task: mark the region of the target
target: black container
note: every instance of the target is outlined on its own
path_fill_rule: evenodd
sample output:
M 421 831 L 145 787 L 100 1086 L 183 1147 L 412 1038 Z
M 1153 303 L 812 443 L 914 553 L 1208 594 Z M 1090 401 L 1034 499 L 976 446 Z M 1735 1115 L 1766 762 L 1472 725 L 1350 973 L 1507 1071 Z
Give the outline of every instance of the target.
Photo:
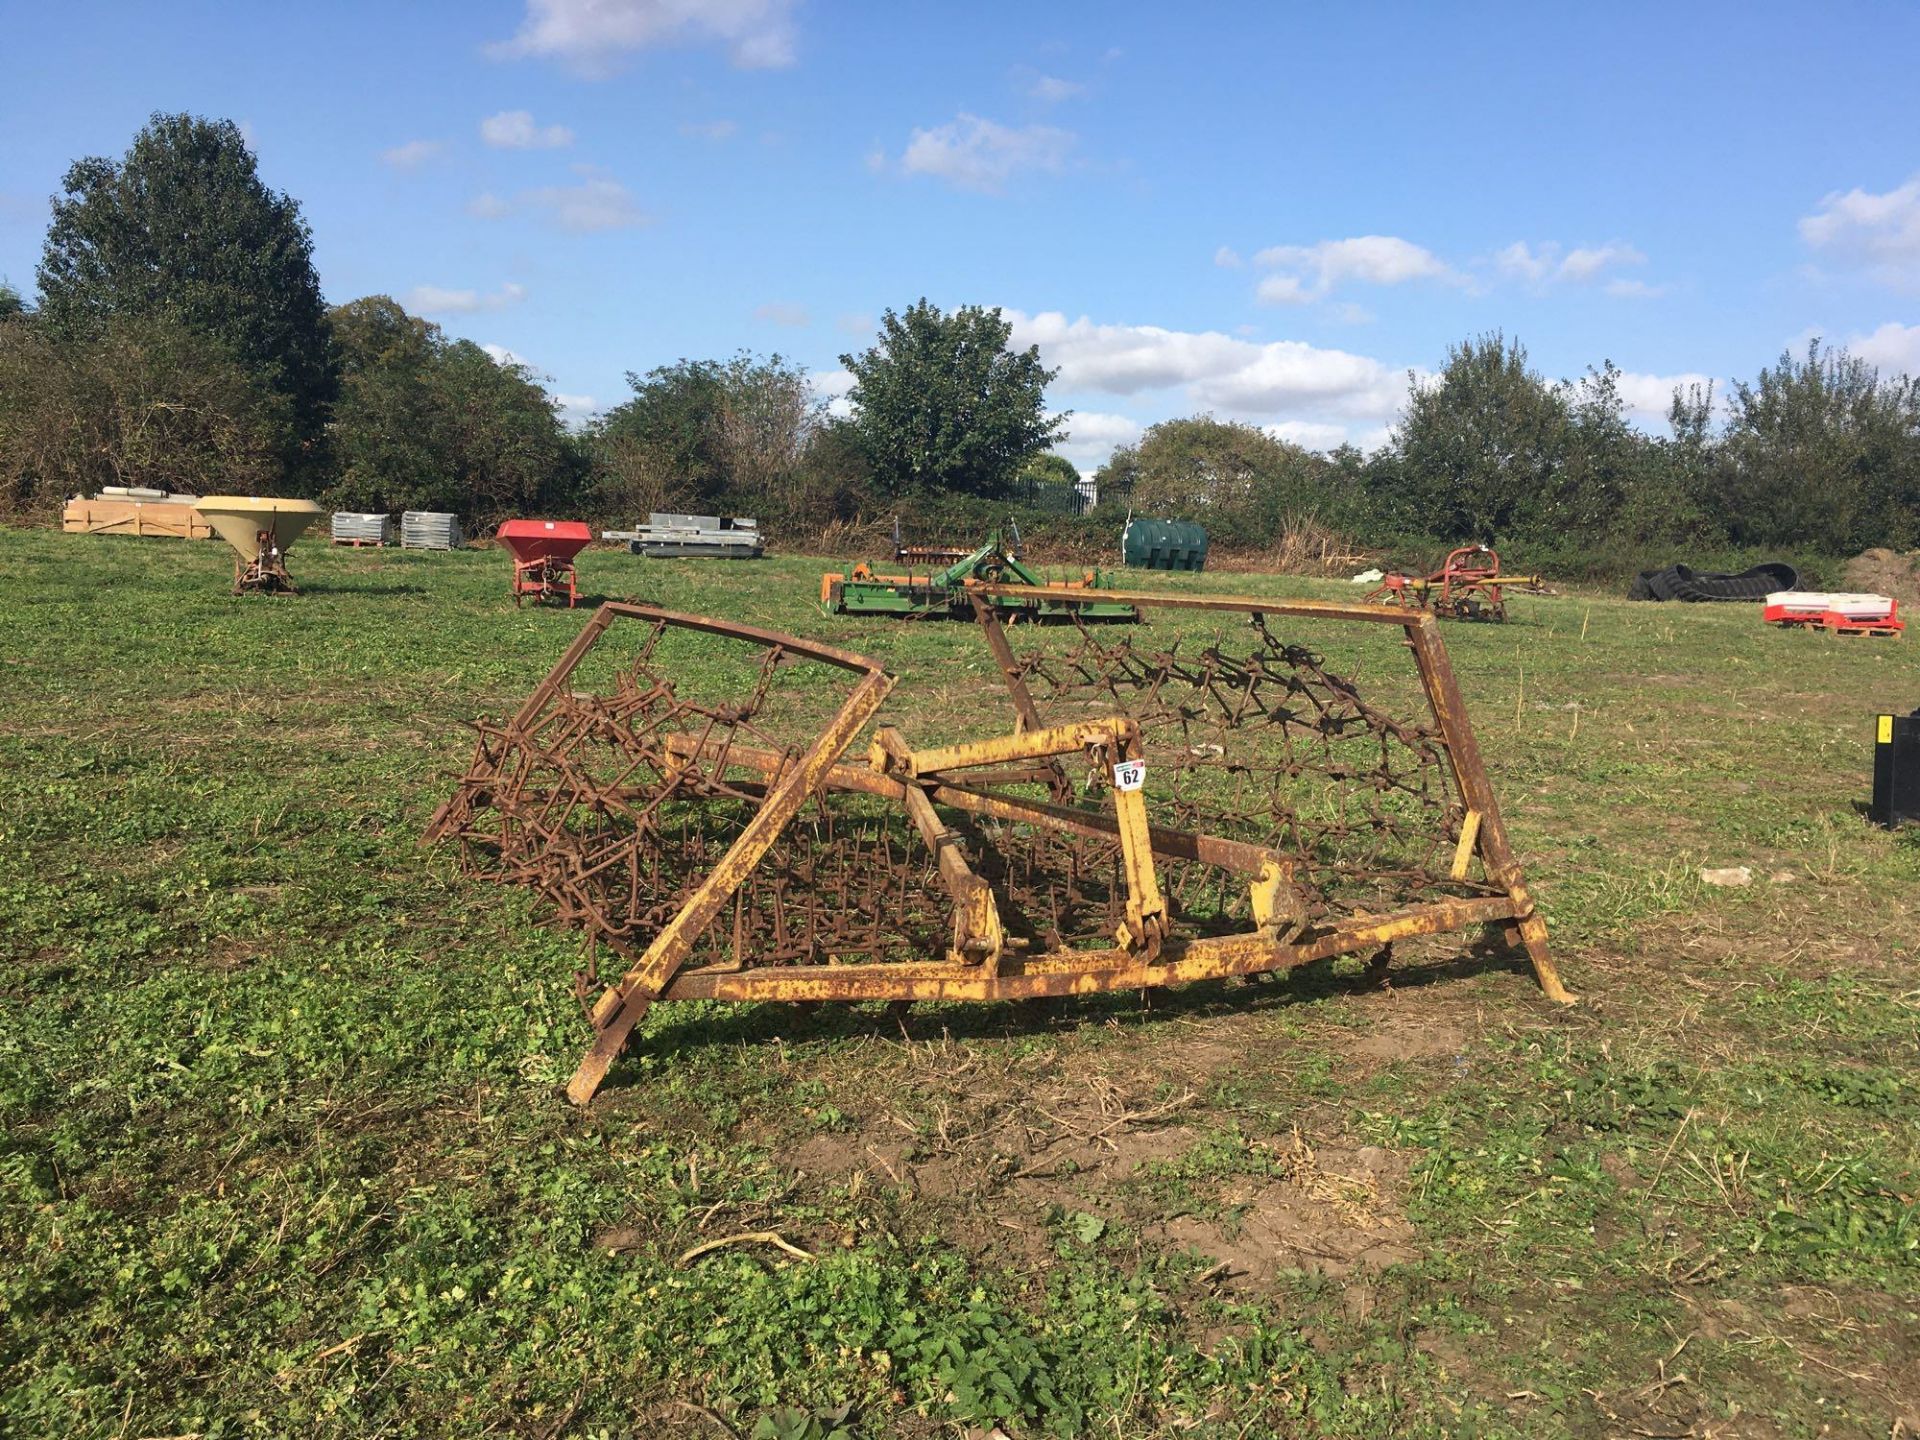
M 1920 821 L 1920 708 L 1910 716 L 1883 714 L 1876 717 L 1872 803 L 1869 814 L 1874 823 L 1888 827 Z

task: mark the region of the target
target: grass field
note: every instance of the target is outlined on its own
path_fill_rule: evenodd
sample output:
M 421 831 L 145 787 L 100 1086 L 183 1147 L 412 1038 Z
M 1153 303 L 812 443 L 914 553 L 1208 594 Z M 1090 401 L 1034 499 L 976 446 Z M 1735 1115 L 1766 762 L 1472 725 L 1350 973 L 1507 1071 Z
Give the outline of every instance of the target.
M 568 987 L 578 951 L 518 894 L 468 881 L 417 837 L 470 749 L 462 720 L 511 707 L 566 645 L 582 614 L 514 611 L 500 555 L 294 550 L 302 597 L 230 599 L 228 557 L 215 545 L 5 533 L 0 573 L 0 1433 L 25 1436 L 451 1435 L 970 1436 L 1866 1436 L 1920 1430 L 1920 831 L 1889 836 L 1864 823 L 1873 712 L 1920 705 L 1916 644 L 1772 632 L 1746 607 L 1636 606 L 1603 597 L 1518 598 L 1508 627 L 1448 626 L 1453 661 L 1577 1009 L 1544 1003 L 1524 968 L 1436 942 L 1380 989 L 1350 964 L 1278 981 L 1028 1007 L 657 1007 L 591 1110 L 559 1096 L 586 1034 Z M 654 563 L 598 552 L 582 561 L 585 587 L 825 638 L 881 657 L 902 680 L 886 715 L 913 734 L 1010 728 L 973 627 L 835 619 L 815 605 L 819 560 Z M 1244 594 L 1351 594 L 1344 585 L 1231 574 L 1212 583 Z M 813 1258 L 746 1244 L 681 1258 L 710 1238 L 773 1230 Z M 1704 887 L 1702 866 L 1751 866 L 1746 888 Z

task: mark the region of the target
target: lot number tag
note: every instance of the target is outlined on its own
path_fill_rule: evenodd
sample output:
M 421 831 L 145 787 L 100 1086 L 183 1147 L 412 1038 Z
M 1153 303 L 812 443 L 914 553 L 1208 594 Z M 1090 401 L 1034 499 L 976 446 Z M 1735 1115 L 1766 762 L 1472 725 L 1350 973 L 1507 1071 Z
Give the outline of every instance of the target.
M 1114 785 L 1118 791 L 1137 791 L 1143 788 L 1146 772 L 1145 760 L 1132 760 L 1116 764 L 1113 768 Z

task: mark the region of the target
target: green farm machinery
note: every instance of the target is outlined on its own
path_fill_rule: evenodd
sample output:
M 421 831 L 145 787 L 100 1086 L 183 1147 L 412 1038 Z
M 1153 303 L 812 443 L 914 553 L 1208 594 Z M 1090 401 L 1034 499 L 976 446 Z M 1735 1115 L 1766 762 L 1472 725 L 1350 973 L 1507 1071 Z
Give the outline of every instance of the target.
M 862 561 L 847 571 L 822 574 L 820 603 L 835 614 L 890 615 L 905 618 L 971 618 L 973 613 L 967 590 L 968 583 L 1026 586 L 1068 592 L 1073 601 L 995 595 L 990 601 L 1002 617 L 1036 619 L 1078 617 L 1082 620 L 1130 623 L 1139 621 L 1138 609 L 1130 603 L 1080 600 L 1082 593 L 1108 586 L 1099 569 L 1087 569 L 1074 579 L 1048 580 L 1029 568 L 1017 556 L 1017 531 L 1010 545 L 996 528 L 980 546 L 942 568 L 916 572 L 909 558 L 907 574 L 881 574 Z

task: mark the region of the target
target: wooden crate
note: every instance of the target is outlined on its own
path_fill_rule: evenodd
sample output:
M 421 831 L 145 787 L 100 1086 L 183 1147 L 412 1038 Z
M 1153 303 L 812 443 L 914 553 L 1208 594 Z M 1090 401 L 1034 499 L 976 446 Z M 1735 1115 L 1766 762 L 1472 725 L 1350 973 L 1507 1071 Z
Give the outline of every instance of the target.
M 215 530 L 193 506 L 179 503 L 130 501 L 115 499 L 76 499 L 68 503 L 63 512 L 62 529 L 68 533 L 130 535 L 136 536 L 206 539 L 215 537 Z

